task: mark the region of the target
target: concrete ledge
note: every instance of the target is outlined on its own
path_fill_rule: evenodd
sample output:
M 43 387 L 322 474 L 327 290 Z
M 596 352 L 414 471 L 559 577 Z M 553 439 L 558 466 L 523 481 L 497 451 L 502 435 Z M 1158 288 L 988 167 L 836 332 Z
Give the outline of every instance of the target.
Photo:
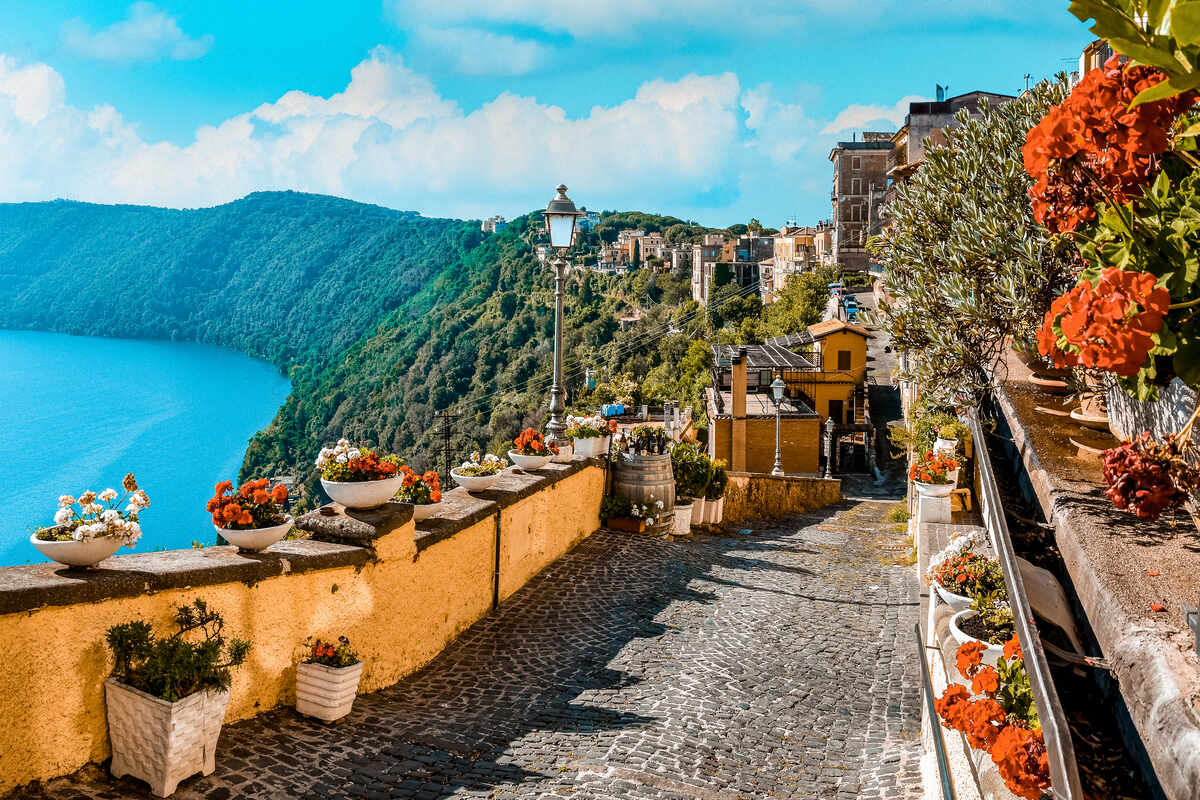
M 1149 523 L 1115 509 L 1103 494 L 1100 462 L 1080 459 L 1067 439 L 1079 429 L 1058 419 L 1035 414 L 1033 407 L 1048 400 L 1023 382 L 1029 371 L 1015 358 L 1008 359 L 1008 378 L 995 392 L 1038 502 L 1055 529 L 1055 538 L 1081 604 L 1099 644 L 1111 665 L 1131 718 L 1166 796 L 1174 800 L 1200 798 L 1200 665 L 1179 606 L 1181 601 L 1196 602 L 1185 594 L 1194 583 L 1200 542 L 1185 516 L 1185 530 L 1173 530 L 1167 522 Z M 1158 602 L 1167 611 L 1155 614 L 1149 606 Z M 1149 568 L 1160 575 L 1146 575 Z
M 735 523 L 751 519 L 767 519 L 810 511 L 842 501 L 841 480 L 809 477 L 775 476 L 759 473 L 730 473 L 725 495 L 724 516 L 725 521 Z
M 50 563 L 0 568 L 0 614 L 30 611 L 41 607 L 91 603 L 167 590 L 235 582 L 250 584 L 275 576 L 348 566 L 362 566 L 372 559 L 371 552 L 362 548 L 316 541 L 280 541 L 262 553 L 239 553 L 235 546 L 223 546 L 116 556 L 105 560 L 100 568 L 72 569 L 56 563 Z

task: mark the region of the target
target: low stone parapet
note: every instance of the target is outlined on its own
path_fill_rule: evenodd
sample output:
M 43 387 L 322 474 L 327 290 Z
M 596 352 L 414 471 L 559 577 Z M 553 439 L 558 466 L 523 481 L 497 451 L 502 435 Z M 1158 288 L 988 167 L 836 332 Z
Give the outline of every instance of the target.
M 459 488 L 445 493 L 446 504 L 438 516 L 414 525 L 411 507 L 397 502 L 373 511 L 347 511 L 334 504 L 297 520 L 313 538 L 278 543 L 262 553 L 241 553 L 229 546 L 118 556 L 91 570 L 69 570 L 55 563 L 0 568 L 0 640 L 4 647 L 4 667 L 0 672 L 0 695 L 5 701 L 6 723 L 0 730 L 0 794 L 31 781 L 68 773 L 109 756 L 103 685 L 113 666 L 103 640 L 110 625 L 142 618 L 161 632 L 171 629 L 174 608 L 200 597 L 225 616 L 226 632 L 252 641 L 248 662 L 236 671 L 225 721 L 236 721 L 294 701 L 295 669 L 306 636 L 348 636 L 365 663 L 360 691 L 368 692 L 392 685 L 433 659 L 454 638 L 599 526 L 598 512 L 605 483 L 602 469 L 579 457 L 569 464 L 552 464 L 534 473 L 507 472 L 489 491 L 472 496 Z
M 729 473 L 729 479 L 725 494 L 724 519 L 729 522 L 740 522 L 750 519 L 770 519 L 813 510 L 837 503 L 843 499 L 840 480 L 811 477 L 776 476 L 758 473 Z

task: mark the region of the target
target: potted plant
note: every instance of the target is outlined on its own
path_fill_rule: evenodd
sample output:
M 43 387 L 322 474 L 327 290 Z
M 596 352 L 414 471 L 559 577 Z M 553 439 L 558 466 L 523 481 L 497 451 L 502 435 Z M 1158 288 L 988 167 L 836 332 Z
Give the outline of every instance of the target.
M 351 647 L 348 637 L 339 636 L 336 644 L 309 637 L 305 643 L 308 653 L 307 659 L 297 665 L 297 685 L 296 712 L 330 723 L 350 713 L 355 699 L 363 668 L 363 663 L 358 655 Z
M 263 478 L 244 482 L 234 494 L 231 480 L 222 481 L 214 486 L 214 496 L 207 502 L 206 509 L 211 515 L 213 524 L 220 536 L 243 551 L 257 552 L 265 549 L 283 538 L 293 526 L 294 520 L 285 511 L 282 505 L 288 497 L 288 489 L 281 484 L 271 488 L 269 479 Z
M 85 491 L 78 498 L 68 495 L 60 496 L 53 526 L 33 531 L 29 541 L 46 557 L 70 567 L 92 567 L 110 556 L 122 545 L 134 547 L 141 535 L 139 515 L 150 503 L 148 496 L 139 488 L 133 475 L 129 473 L 123 479 L 124 496 L 109 487 L 100 492 Z
M 597 415 L 588 417 L 568 416 L 567 421 L 568 427 L 564 435 L 573 440 L 575 454 L 587 457 L 598 457 L 605 452 L 610 430 L 608 425 L 603 418 Z
M 178 630 L 168 637 L 155 637 L 149 624 L 139 620 L 109 627 L 106 641 L 115 661 L 112 675 L 105 683 L 107 716 L 112 753 L 110 770 L 114 777 L 132 775 L 147 782 L 155 795 L 169 796 L 181 780 L 199 772 L 207 776 L 215 770 L 215 749 L 229 696 L 231 669 L 243 663 L 251 645 L 244 640 L 223 638 L 223 617 L 200 599 L 191 604 L 178 606 L 174 619 Z
M 939 420 L 932 427 L 932 432 L 936 438 L 932 448 L 935 452 L 952 457 L 956 455 L 960 441 L 967 441 L 970 437 L 970 432 L 966 425 L 954 416 L 952 419 L 943 421 Z
M 458 485 L 470 492 L 486 490 L 496 481 L 506 466 L 504 459 L 490 453 L 486 454 L 481 458 L 479 451 L 471 453 L 470 459 L 450 471 L 450 475 Z
M 703 521 L 709 524 L 719 524 L 723 519 L 724 494 L 728 481 L 728 476 L 725 461 L 720 459 L 710 461 L 705 491 L 705 504 Z
M 956 485 L 951 479 L 957 477 L 958 462 L 954 459 L 940 454 L 932 450 L 927 450 L 922 456 L 914 461 L 909 470 L 909 478 L 913 481 L 920 496 L 936 498 L 948 497 Z
M 418 476 L 409 466 L 400 466 L 402 485 L 396 497 L 403 502 L 412 504 L 414 508 L 413 518 L 417 523 L 435 515 L 442 505 L 442 496 L 439 477 L 436 471 L 429 470 Z
M 932 586 L 943 601 L 954 609 L 961 610 L 969 608 L 976 597 L 998 594 L 1004 590 L 1004 578 L 998 560 L 972 551 L 945 558 L 931 568 L 927 576 Z
M 531 470 L 540 469 L 550 462 L 557 450 L 553 444 L 547 444 L 543 435 L 532 428 L 526 428 L 514 441 L 515 449 L 508 452 L 509 459 L 518 467 L 523 470 Z
M 701 520 L 697 518 L 702 507 L 697 504 L 702 502 L 708 478 L 709 460 L 694 443 L 680 442 L 673 446 L 671 452 L 672 469 L 675 481 L 674 533 L 682 535 L 688 533 L 692 524 Z
M 661 501 L 657 501 L 653 506 L 635 503 L 626 497 L 611 495 L 603 498 L 601 505 L 600 516 L 609 528 L 620 531 L 639 533 L 656 524 L 663 505 Z
M 394 454 L 380 455 L 365 445 L 356 445 L 343 438 L 332 448 L 323 448 L 316 459 L 316 466 L 321 470 L 321 485 L 329 497 L 349 509 L 363 509 L 381 506 L 393 497 L 400 488 L 403 478 L 399 473 L 399 467 L 405 462 Z
M 976 641 L 983 645 L 982 656 L 985 663 L 995 666 L 1002 653 L 1004 643 L 1015 635 L 1015 625 L 1012 611 L 1007 601 L 1001 598 L 1004 592 L 976 596 L 970 608 L 958 611 L 951 619 L 949 625 L 951 635 L 960 646 L 969 641 Z

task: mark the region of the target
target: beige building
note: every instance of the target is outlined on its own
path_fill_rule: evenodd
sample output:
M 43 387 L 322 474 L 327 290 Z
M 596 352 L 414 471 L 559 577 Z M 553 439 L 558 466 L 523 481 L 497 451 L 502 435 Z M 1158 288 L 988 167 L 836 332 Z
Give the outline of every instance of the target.
M 707 304 L 709 291 L 717 263 L 720 261 L 722 248 L 725 238 L 723 234 L 705 234 L 702 243 L 693 245 L 691 261 L 692 275 L 692 299 L 703 305 Z
M 841 141 L 831 151 L 829 158 L 834 165 L 832 196 L 833 251 L 832 260 L 848 272 L 868 270 L 869 259 L 865 247 L 869 234 L 870 222 L 877 212 L 876 206 L 887 186 L 887 165 L 893 145 L 891 132 L 863 132 L 863 140 Z

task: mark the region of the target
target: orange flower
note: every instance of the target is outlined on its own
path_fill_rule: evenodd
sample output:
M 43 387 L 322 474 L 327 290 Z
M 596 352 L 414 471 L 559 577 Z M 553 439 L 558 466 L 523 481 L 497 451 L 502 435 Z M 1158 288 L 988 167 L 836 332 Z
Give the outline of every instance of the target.
M 215 495 L 221 495 L 231 491 L 232 489 L 232 482 L 228 480 L 219 482 L 215 485 L 214 492 Z
M 261 489 L 258 489 L 253 492 L 253 499 L 256 504 L 261 505 L 265 505 L 271 501 L 271 494 Z
M 288 490 L 286 486 L 281 483 L 273 488 L 271 494 L 271 498 L 275 503 L 280 504 L 286 501 L 288 497 Z
M 972 689 L 976 694 L 989 695 L 993 695 L 999 690 L 999 675 L 995 668 L 987 665 L 983 665 L 978 668 L 972 679 Z
M 981 656 L 986 648 L 980 641 L 969 641 L 962 644 L 958 649 L 956 657 L 956 665 L 960 673 L 967 675 L 972 668 L 980 665 L 982 660 Z
M 1004 646 L 1003 651 L 1004 658 L 1008 661 L 1022 658 L 1022 651 L 1017 637 L 1015 635 L 1007 641 Z
M 238 524 L 245 525 L 249 525 L 253 523 L 253 519 L 251 515 L 248 511 L 243 510 L 237 519 Z

